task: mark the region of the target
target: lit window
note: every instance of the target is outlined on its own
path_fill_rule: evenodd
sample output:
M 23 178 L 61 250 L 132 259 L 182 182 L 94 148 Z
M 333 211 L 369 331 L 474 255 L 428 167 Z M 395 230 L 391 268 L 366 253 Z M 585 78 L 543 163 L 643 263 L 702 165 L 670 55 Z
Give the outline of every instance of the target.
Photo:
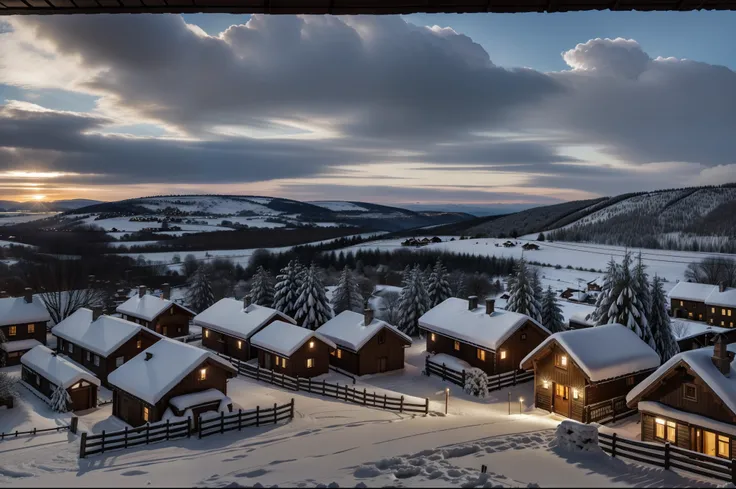
M 567 366 L 568 360 L 566 355 L 556 355 L 555 360 L 555 366 L 561 368 L 567 368 Z
M 730 308 L 727 312 L 727 316 L 730 317 L 732 316 L 732 311 Z
M 730 441 L 728 437 L 722 435 L 718 435 L 718 457 L 730 458 Z
M 692 312 L 688 312 L 688 318 L 692 319 L 694 316 Z
M 27 329 L 28 334 L 34 334 L 35 332 L 35 324 L 28 324 Z
M 100 364 L 100 359 L 99 355 L 94 355 L 94 364 L 95 366 L 99 366 Z
M 665 420 L 660 418 L 656 418 L 655 421 L 656 428 L 655 431 L 655 437 L 660 439 L 664 439 L 665 437 Z
M 122 356 L 120 356 L 116 358 L 115 362 L 116 368 L 117 368 L 123 365 L 124 361 L 124 357 Z
M 726 313 L 726 309 L 722 309 L 721 315 L 724 315 L 725 317 Z
M 140 339 L 139 338 L 136 342 L 136 348 L 139 349 L 142 347 L 142 340 Z
M 660 418 L 656 418 L 655 422 L 656 426 L 655 437 L 672 443 L 676 443 L 676 430 L 677 426 L 675 422 L 670 421 L 666 421 Z
M 486 354 L 485 350 L 479 349 L 477 349 L 477 359 L 479 359 L 481 361 L 485 361 L 486 355 Z
M 431 333 L 430 338 L 432 342 L 435 342 L 436 341 L 436 337 L 435 333 Z
M 205 328 L 204 333 L 205 337 L 208 338 L 209 338 L 209 330 L 206 330 Z
M 240 340 L 238 340 L 237 345 L 238 349 L 242 349 L 242 341 Z
M 573 391 L 573 399 L 577 400 L 578 398 L 579 400 L 579 390 L 574 388 Z
M 683 387 L 683 395 L 684 399 L 692 401 L 697 401 L 697 390 L 695 385 L 691 384 L 684 384 Z
M 564 400 L 567 400 L 569 395 L 569 388 L 566 386 L 559 384 L 555 384 L 555 395 L 560 398 Z
M 143 408 L 143 421 L 148 422 L 149 420 L 149 408 L 145 406 Z
M 500 350 L 500 358 L 501 360 L 505 360 L 507 357 L 507 351 L 505 350 Z
M 460 349 L 460 342 L 458 341 L 454 341 L 454 349 L 455 351 L 459 351 Z
M 341 359 L 342 357 L 342 351 L 341 349 L 337 349 L 336 352 L 337 352 L 336 354 L 338 359 Z
M 202 368 L 199 372 L 199 380 L 202 381 L 206 380 L 207 370 L 206 368 Z
M 310 341 L 309 344 L 309 348 L 312 349 L 314 348 L 315 344 L 315 342 L 314 341 Z
M 724 327 L 725 327 L 725 320 L 722 320 L 721 322 L 721 326 Z
M 9 331 L 9 336 L 16 336 L 17 331 L 17 327 L 15 326 L 10 326 Z
M 314 359 L 312 358 L 308 358 L 307 361 L 307 368 L 313 368 L 314 366 Z
M 281 364 L 282 368 L 286 368 L 287 366 L 287 360 L 286 358 L 282 358 L 281 360 Z
M 167 334 L 167 326 L 164 326 L 162 330 L 162 333 L 165 337 Z
M 681 307 L 684 306 L 684 302 L 682 300 L 678 302 L 680 302 L 680 305 Z
M 711 309 L 711 313 L 714 314 L 715 314 L 715 307 L 712 307 Z

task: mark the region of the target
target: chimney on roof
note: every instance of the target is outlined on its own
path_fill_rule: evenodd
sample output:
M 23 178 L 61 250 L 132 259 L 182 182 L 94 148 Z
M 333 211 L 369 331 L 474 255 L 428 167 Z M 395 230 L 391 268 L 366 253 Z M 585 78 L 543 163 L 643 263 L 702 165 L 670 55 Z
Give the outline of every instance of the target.
M 171 292 L 171 287 L 169 283 L 164 283 L 162 286 L 162 298 L 165 300 L 170 300 Z
M 473 295 L 468 297 L 468 310 L 475 310 L 478 306 L 478 297 Z
M 138 288 L 138 294 L 139 298 L 142 298 L 146 293 L 146 286 L 144 285 L 139 285 Z
M 372 323 L 372 322 L 374 318 L 374 312 L 372 308 L 366 307 L 364 310 L 364 325 L 366 326 Z
M 56 357 L 58 353 L 56 350 L 52 350 L 52 356 Z
M 249 295 L 245 295 L 243 299 L 243 305 L 244 309 L 247 309 L 250 304 L 251 306 L 251 296 Z
M 724 281 L 720 281 L 718 285 L 719 289 L 720 294 L 721 293 L 725 292 L 726 286 L 725 288 L 725 283 Z
M 725 377 L 730 375 L 730 365 L 735 355 L 727 350 L 728 342 L 725 334 L 718 334 L 715 339 L 714 350 L 712 358 L 713 363 Z
M 24 301 L 27 303 L 32 303 L 33 297 L 32 289 L 30 287 L 26 287 L 24 290 Z
M 102 314 L 103 312 L 102 307 L 98 306 L 92 308 L 92 320 L 94 321 L 98 319 Z
M 153 356 L 153 354 L 149 352 L 146 352 L 145 355 L 145 361 L 149 361 Z
M 486 314 L 491 315 L 494 313 L 495 309 L 495 299 L 487 298 L 486 299 Z
M 91 274 L 89 275 L 88 276 L 88 288 L 90 288 L 94 285 L 95 281 L 95 275 Z

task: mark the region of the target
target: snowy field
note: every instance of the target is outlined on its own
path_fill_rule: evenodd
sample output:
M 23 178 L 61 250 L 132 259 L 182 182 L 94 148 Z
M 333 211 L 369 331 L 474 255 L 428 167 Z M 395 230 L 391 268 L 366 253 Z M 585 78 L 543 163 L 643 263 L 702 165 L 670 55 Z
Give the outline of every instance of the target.
M 29 222 L 53 216 L 57 214 L 57 212 L 40 212 L 36 213 L 20 212 L 16 213 L 10 212 L 2 212 L 0 215 L 0 226 Z

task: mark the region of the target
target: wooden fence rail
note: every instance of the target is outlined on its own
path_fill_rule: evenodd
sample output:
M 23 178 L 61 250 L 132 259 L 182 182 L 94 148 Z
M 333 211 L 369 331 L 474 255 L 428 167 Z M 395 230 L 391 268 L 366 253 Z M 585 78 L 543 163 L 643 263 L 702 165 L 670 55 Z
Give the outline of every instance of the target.
M 193 424 L 188 416 L 187 420 L 172 422 L 168 420 L 164 423 L 148 424 L 135 428 L 127 428 L 118 431 L 110 432 L 103 430 L 101 434 L 88 434 L 83 431 L 80 446 L 80 458 L 112 450 L 131 448 L 135 446 L 154 443 L 191 436 Z
M 303 391 L 348 402 L 381 409 L 407 413 L 428 414 L 429 408 L 429 401 L 426 397 L 423 403 L 409 402 L 405 400 L 404 396 L 396 397 L 369 392 L 365 388 L 360 390 L 347 384 L 331 383 L 324 381 L 315 381 L 310 378 L 291 377 L 274 371 L 265 369 L 245 363 L 238 359 L 217 353 L 220 356 L 228 360 L 235 365 L 241 375 L 294 391 Z
M 626 396 L 621 396 L 609 400 L 585 406 L 583 414 L 583 422 L 588 423 L 596 422 L 602 424 L 613 422 L 636 413 L 639 410 L 630 408 L 626 405 Z
M 430 356 L 425 357 L 425 372 L 427 376 L 435 375 L 441 377 L 443 381 L 448 381 L 464 388 L 466 380 L 466 370 L 459 371 L 446 366 L 444 363 L 440 364 L 430 360 Z M 512 386 L 532 380 L 535 374 L 531 371 L 519 371 L 516 370 L 492 376 L 488 376 L 488 390 L 492 391 Z
M 23 436 L 35 436 L 35 435 L 53 432 L 70 431 L 76 434 L 77 419 L 79 418 L 73 417 L 71 425 L 64 425 L 52 428 L 41 429 L 33 428 L 32 430 L 8 432 L 4 432 L 0 433 L 0 441 L 10 438 L 17 438 Z
M 608 434 L 599 431 L 599 444 L 605 453 L 614 458 L 618 457 L 631 459 L 638 462 L 661 467 L 667 470 L 675 469 L 714 479 L 730 482 L 736 485 L 736 460 L 731 460 L 709 456 L 701 453 L 676 447 L 669 444 L 649 443 L 620 437 L 616 433 Z
M 274 404 L 273 408 L 265 409 L 261 409 L 259 405 L 255 410 L 246 411 L 240 410 L 236 413 L 226 415 L 222 411 L 219 417 L 215 416 L 208 418 L 199 417 L 199 430 L 198 435 L 200 439 L 214 434 L 219 434 L 235 430 L 241 431 L 244 428 L 253 426 L 257 427 L 270 424 L 276 424 L 281 421 L 294 418 L 294 400 L 292 397 L 291 402 L 280 406 Z

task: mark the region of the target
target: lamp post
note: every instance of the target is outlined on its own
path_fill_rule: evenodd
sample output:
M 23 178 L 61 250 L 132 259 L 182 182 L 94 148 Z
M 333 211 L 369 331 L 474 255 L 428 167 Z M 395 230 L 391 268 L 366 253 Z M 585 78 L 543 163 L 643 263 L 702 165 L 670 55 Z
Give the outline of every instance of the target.
M 523 399 L 524 398 L 520 397 L 519 398 L 520 414 L 522 414 L 523 410 Z
M 445 391 L 445 415 L 449 414 L 448 413 L 449 395 L 449 388 L 446 388 Z
M 511 414 L 510 399 L 510 394 L 511 396 L 510 392 L 506 393 L 508 394 L 508 412 L 509 416 Z

